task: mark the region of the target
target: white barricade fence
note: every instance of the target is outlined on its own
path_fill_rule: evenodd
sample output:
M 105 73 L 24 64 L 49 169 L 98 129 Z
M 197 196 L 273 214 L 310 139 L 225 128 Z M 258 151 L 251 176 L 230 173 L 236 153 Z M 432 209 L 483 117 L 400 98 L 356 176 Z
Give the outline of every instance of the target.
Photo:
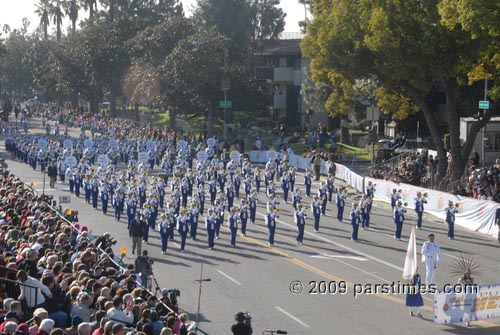
M 455 216 L 455 224 L 487 235 L 497 236 L 499 227 L 495 224 L 496 212 L 500 205 L 494 202 L 477 200 L 472 198 L 458 196 L 448 193 L 428 189 L 402 183 L 398 184 L 393 182 L 366 177 L 365 180 L 367 184 L 369 180 L 376 184 L 375 199 L 390 203 L 393 189 L 402 190 L 402 201 L 408 203 L 408 209 L 415 209 L 415 200 L 417 192 L 428 193 L 427 202 L 424 206 L 425 212 L 444 220 L 446 216 L 445 208 L 448 207 L 448 202 L 452 201 L 454 206 L 457 202 L 459 211 Z
M 443 324 L 458 323 L 500 317 L 500 284 L 485 284 L 476 286 L 462 287 L 463 291 L 460 294 L 460 289 L 455 289 L 453 293 L 447 293 L 443 291 L 436 292 L 434 298 L 434 322 L 437 324 Z
M 335 177 L 344 181 L 350 186 L 361 192 L 363 192 L 363 177 L 355 173 L 345 166 L 340 164 L 335 163 L 336 165 L 336 170 Z

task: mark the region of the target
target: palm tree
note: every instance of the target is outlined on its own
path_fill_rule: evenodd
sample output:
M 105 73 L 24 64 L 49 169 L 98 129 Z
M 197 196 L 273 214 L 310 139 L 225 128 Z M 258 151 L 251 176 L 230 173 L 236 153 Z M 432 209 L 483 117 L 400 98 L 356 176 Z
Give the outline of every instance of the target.
M 80 0 L 83 8 L 86 10 L 89 10 L 89 18 L 92 18 L 97 10 L 97 0 Z
M 75 0 L 68 0 L 70 1 L 63 3 L 64 9 L 66 14 L 70 20 L 72 25 L 72 33 L 74 36 L 76 29 L 76 22 L 78 19 L 78 14 L 80 7 L 79 3 Z
M 61 38 L 61 29 L 63 22 L 64 14 L 62 8 L 62 4 L 63 6 L 62 0 L 53 0 L 50 10 L 50 15 L 52 16 L 53 22 L 56 26 L 56 33 L 57 41 L 59 42 Z
M 49 16 L 51 6 L 50 4 L 50 0 L 40 0 L 40 3 L 36 5 L 37 10 L 36 8 L 35 12 L 40 18 L 40 26 L 42 27 L 44 34 L 45 41 L 48 37 L 48 26 L 50 25 L 50 21 Z

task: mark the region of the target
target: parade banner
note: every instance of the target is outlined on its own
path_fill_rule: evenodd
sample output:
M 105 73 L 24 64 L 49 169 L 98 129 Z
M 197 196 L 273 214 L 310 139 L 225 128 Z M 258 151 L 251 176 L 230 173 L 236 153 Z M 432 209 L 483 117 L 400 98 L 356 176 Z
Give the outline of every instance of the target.
M 407 208 L 411 209 L 415 209 L 415 199 L 417 196 L 417 191 L 427 195 L 426 200 L 428 201 L 424 205 L 425 212 L 444 220 L 446 216 L 445 210 L 448 205 L 449 201 L 458 206 L 459 211 L 455 216 L 455 224 L 481 233 L 493 236 L 497 236 L 498 232 L 498 227 L 495 223 L 496 213 L 499 204 L 495 202 L 478 200 L 471 198 L 459 196 L 444 192 L 432 190 L 403 183 L 396 183 L 388 181 L 365 177 L 366 185 L 370 180 L 375 186 L 375 199 L 383 202 L 390 203 L 393 189 L 401 190 L 402 201 L 407 203 Z
M 434 300 L 434 322 L 437 324 L 443 324 L 458 323 L 495 318 L 500 317 L 500 284 L 483 284 L 485 285 L 455 287 L 454 292 L 447 293 L 441 290 L 435 293 Z

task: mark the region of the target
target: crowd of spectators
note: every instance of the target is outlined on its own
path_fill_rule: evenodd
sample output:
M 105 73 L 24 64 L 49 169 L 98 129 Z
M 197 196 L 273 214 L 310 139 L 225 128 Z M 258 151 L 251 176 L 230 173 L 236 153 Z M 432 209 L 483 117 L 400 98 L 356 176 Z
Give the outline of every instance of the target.
M 414 152 L 408 154 L 405 158 L 398 161 L 386 163 L 376 167 L 370 171 L 369 175 L 374 178 L 387 180 L 397 183 L 403 183 L 435 189 L 449 180 L 445 175 L 442 183 L 438 185 L 437 166 L 438 160 L 424 152 L 420 153 Z M 478 168 L 479 160 L 477 153 L 473 151 L 470 158 L 468 171 L 461 180 L 452 187 L 449 191 L 455 195 L 470 197 L 480 200 L 484 200 L 500 202 L 500 159 L 497 159 L 495 165 Z
M 382 164 L 376 167 L 370 171 L 370 177 L 374 178 L 387 180 L 397 183 L 405 183 L 417 186 L 428 186 L 428 184 L 433 183 L 435 179 L 437 168 L 437 160 L 431 155 L 427 156 L 426 153 L 413 152 L 397 162 Z
M 112 261 L 113 254 L 111 249 L 103 251 L 95 246 L 93 239 L 87 228 L 67 220 L 48 204 L 28 186 L 12 174 L 0 175 L 0 298 L 3 308 L 0 312 L 0 335 L 124 335 L 131 330 L 139 335 L 154 335 L 189 334 L 187 313 L 179 315 L 169 299 L 168 290 L 158 290 L 158 297 L 138 285 L 138 276 L 131 265 L 126 269 Z
M 495 164 L 488 167 L 478 168 L 474 165 L 469 166 L 468 174 L 466 174 L 462 179 L 460 183 L 453 187 L 452 194 L 470 197 L 480 200 L 484 200 L 500 202 L 500 159 L 497 159 Z

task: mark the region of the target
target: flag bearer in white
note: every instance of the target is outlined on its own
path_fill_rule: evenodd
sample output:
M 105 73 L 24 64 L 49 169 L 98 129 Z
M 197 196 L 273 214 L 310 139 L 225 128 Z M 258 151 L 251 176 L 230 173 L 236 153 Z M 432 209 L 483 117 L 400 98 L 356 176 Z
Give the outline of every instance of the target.
M 434 234 L 428 234 L 428 241 L 424 242 L 421 253 L 422 255 L 422 262 L 425 262 L 426 266 L 426 285 L 428 286 L 432 284 L 435 284 L 435 280 L 437 268 L 437 264 L 439 263 L 441 257 L 440 254 L 440 248 L 438 243 L 434 242 Z

